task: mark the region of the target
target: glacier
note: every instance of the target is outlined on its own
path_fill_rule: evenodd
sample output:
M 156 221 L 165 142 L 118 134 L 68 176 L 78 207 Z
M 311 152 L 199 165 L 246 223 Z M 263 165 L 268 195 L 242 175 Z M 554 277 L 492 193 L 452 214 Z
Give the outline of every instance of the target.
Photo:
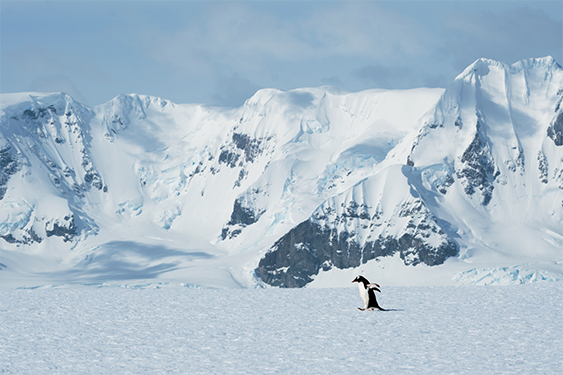
M 63 93 L 31 93 L 1 94 L 0 137 L 0 277 L 3 288 L 75 284 L 165 283 L 211 287 L 333 287 L 348 283 L 360 271 L 378 275 L 378 282 L 389 285 L 512 284 L 563 279 L 563 69 L 552 57 L 526 59 L 511 65 L 483 58 L 468 66 L 446 89 L 374 90 L 350 93 L 327 87 L 289 90 L 262 89 L 237 108 L 173 103 L 162 98 L 126 93 L 91 109 Z

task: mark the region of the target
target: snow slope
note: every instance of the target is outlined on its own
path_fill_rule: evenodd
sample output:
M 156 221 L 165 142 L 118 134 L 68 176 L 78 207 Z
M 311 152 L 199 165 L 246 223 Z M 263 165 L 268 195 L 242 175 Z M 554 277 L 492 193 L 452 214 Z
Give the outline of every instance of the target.
M 332 286 L 365 269 L 377 271 L 388 285 L 442 285 L 456 283 L 500 284 L 563 279 L 563 212 L 563 146 L 563 69 L 551 58 L 525 60 L 510 66 L 482 58 L 466 69 L 447 89 L 373 90 L 356 93 L 339 92 L 331 88 L 308 88 L 289 91 L 261 90 L 239 108 L 221 108 L 190 104 L 177 104 L 158 98 L 134 94 L 120 96 L 91 110 L 65 94 L 22 93 L 1 95 L 0 132 L 0 277 L 2 287 L 38 285 L 165 282 L 236 288 L 261 285 L 298 286 Z
M 135 95 L 122 95 L 92 111 L 79 107 L 73 110 L 74 101 L 64 94 L 28 95 L 27 101 L 6 95 L 14 104 L 4 108 L 3 122 L 4 148 L 17 166 L 17 172 L 9 176 L 6 195 L 3 200 L 4 228 L 3 257 L 5 285 L 28 275 L 42 284 L 41 278 L 51 280 L 46 283 L 85 282 L 153 278 L 165 273 L 171 278 L 208 285 L 239 285 L 229 275 L 233 267 L 243 283 L 248 283 L 256 263 L 257 253 L 307 215 L 334 191 L 341 191 L 363 177 L 378 163 L 442 91 L 425 89 L 395 92 L 378 90 L 352 94 L 334 92 L 329 89 L 303 89 L 290 92 L 263 89 L 239 109 L 210 108 L 198 105 L 179 105 L 157 98 Z M 235 202 L 242 202 L 244 209 L 251 205 L 262 205 L 257 210 L 268 212 L 246 240 L 247 233 L 237 236 L 235 231 L 246 224 L 230 220 Z M 74 218 L 66 230 L 76 236 L 65 242 L 65 236 L 46 236 L 42 223 L 57 220 L 63 225 L 65 217 Z M 70 127 L 79 125 L 87 136 L 74 141 Z M 54 126 L 67 131 L 58 143 L 49 130 Z M 400 110 L 410 104 L 405 99 L 416 102 L 413 113 Z M 32 179 L 38 179 L 46 186 L 37 192 Z M 68 111 L 58 103 L 65 100 L 70 103 Z M 38 212 L 39 202 L 48 206 Z M 91 121 L 81 121 L 85 112 Z M 39 274 L 38 269 L 52 271 Z M 221 236 L 231 239 L 227 244 Z
M 563 364 L 561 356 L 563 328 L 560 317 L 563 282 L 486 288 L 471 286 L 445 287 L 384 287 L 378 297 L 380 305 L 393 311 L 361 312 L 355 307 L 363 305 L 357 290 L 348 279 L 349 288 L 240 290 L 171 288 L 133 288 L 0 290 L 0 372 L 10 374 L 162 374 L 166 373 L 213 374 L 258 374 L 279 373 L 324 374 L 390 373 L 395 374 L 558 374 Z
M 563 272 L 563 186 L 561 182 L 563 163 L 563 114 L 561 104 L 563 97 L 563 69 L 550 57 L 522 61 L 511 66 L 486 59 L 479 59 L 458 76 L 437 102 L 419 121 L 420 128 L 406 136 L 370 176 L 343 193 L 324 202 L 308 220 L 277 241 L 258 267 L 261 278 L 269 284 L 302 286 L 311 282 L 319 272 L 329 272 L 332 277 L 322 277 L 321 284 L 342 273 L 351 278 L 354 272 L 341 272 L 342 269 L 372 269 L 381 274 L 386 267 L 393 269 L 403 282 L 412 275 L 423 276 L 425 267 L 415 270 L 396 265 L 390 257 L 398 255 L 405 266 L 424 264 L 435 267 L 432 273 L 439 279 L 442 268 L 458 282 L 481 283 L 487 273 L 492 275 L 487 283 L 526 282 L 539 279 L 561 280 Z M 291 258 L 299 258 L 307 267 L 291 267 Z M 394 283 L 397 279 L 390 275 L 387 282 Z M 379 268 L 372 260 L 381 261 Z M 330 245 L 320 246 L 319 240 Z

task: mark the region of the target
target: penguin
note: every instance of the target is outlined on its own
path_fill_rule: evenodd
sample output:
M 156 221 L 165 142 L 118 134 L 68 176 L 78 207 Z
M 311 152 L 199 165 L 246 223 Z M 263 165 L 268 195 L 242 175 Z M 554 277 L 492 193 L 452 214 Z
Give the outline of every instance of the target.
M 376 308 L 382 311 L 387 311 L 379 306 L 374 291 L 380 292 L 380 286 L 374 283 L 370 283 L 366 278 L 359 274 L 351 283 L 357 282 L 361 298 L 364 302 L 364 308 L 357 308 L 362 311 L 369 310 L 367 311 L 372 311 Z

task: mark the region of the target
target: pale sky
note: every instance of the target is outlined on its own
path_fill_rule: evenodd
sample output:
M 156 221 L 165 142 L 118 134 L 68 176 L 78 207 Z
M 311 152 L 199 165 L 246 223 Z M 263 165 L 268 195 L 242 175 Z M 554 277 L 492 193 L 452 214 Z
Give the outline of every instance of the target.
M 260 88 L 289 89 L 330 85 L 351 92 L 374 88 L 399 89 L 419 87 L 447 87 L 456 76 L 477 59 L 483 57 L 511 64 L 521 59 L 551 55 L 563 65 L 563 1 L 553 1 L 132 1 L 17 1 L 1 0 L 0 8 L 0 92 L 46 91 L 64 91 L 88 105 L 101 104 L 122 93 L 135 93 L 157 96 L 179 103 L 201 103 L 229 106 L 240 106 Z

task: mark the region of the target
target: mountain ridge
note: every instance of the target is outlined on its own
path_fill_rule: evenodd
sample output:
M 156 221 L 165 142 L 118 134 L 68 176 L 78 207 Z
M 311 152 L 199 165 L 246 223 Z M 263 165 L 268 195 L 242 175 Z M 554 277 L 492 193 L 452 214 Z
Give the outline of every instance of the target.
M 238 108 L 221 108 L 195 104 L 179 104 L 147 95 L 123 94 L 91 110 L 63 94 L 2 94 L 0 154 L 0 185 L 2 213 L 0 222 L 3 274 L 13 279 L 48 280 L 64 283 L 99 280 L 141 279 L 143 274 L 155 279 L 180 280 L 188 284 L 231 287 L 269 285 L 285 287 L 330 286 L 326 274 L 337 280 L 367 267 L 394 283 L 430 268 L 444 283 L 479 282 L 481 275 L 506 266 L 515 268 L 501 282 L 527 282 L 522 269 L 533 269 L 545 279 L 561 280 L 563 272 L 553 272 L 561 264 L 563 184 L 562 121 L 563 72 L 553 58 L 529 59 L 510 65 L 480 58 L 461 73 L 447 89 L 377 90 L 347 93 L 328 88 L 307 88 L 288 91 L 262 89 Z M 40 277 L 22 259 L 50 259 L 58 265 Z M 32 190 L 30 181 L 40 181 L 41 192 Z M 383 268 L 397 270 L 394 276 Z

